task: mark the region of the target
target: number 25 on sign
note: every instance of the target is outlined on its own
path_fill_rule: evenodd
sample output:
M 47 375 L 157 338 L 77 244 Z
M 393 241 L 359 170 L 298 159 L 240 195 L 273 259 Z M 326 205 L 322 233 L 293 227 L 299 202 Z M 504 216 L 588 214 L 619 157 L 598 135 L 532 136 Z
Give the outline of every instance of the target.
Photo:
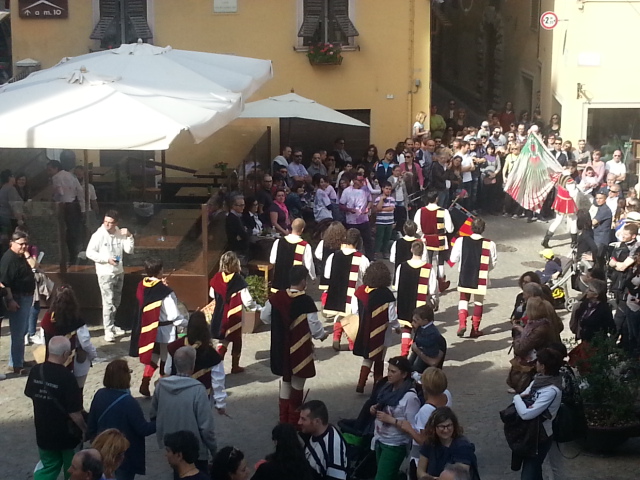
M 540 20 L 540 24 L 543 29 L 548 30 L 552 30 L 557 26 L 558 22 L 558 18 L 557 14 L 551 11 L 546 11 L 541 15 Z

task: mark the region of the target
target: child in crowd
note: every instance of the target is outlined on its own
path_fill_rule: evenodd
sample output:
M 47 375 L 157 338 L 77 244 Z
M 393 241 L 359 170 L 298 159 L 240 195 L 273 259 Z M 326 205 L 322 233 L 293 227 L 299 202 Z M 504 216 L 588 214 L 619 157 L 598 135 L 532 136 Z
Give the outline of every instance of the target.
M 541 251 L 540 254 L 546 261 L 546 263 L 543 271 L 536 271 L 540 278 L 542 284 L 546 284 L 549 280 L 557 278 L 561 274 L 562 270 L 562 263 L 560 258 L 556 257 L 552 249 L 548 248 Z
M 394 223 L 395 198 L 392 195 L 392 186 L 390 182 L 385 181 L 382 187 L 382 194 L 375 200 L 376 220 L 375 249 L 375 254 L 382 253 L 385 259 L 389 259 L 389 254 L 388 245 L 390 241 Z
M 409 360 L 415 373 L 413 375 L 417 382 L 420 375 L 426 368 L 431 366 L 441 368 L 443 364 L 447 348 L 447 342 L 434 324 L 434 311 L 431 305 L 427 304 L 415 309 L 412 321 L 414 332 L 413 343 Z

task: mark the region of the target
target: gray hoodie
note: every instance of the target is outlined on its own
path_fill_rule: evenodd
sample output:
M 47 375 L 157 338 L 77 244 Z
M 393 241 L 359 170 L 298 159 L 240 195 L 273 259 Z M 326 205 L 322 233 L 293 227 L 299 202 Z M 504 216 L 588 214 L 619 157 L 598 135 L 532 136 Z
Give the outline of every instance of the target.
M 178 376 L 172 376 L 160 379 L 154 392 L 150 413 L 150 419 L 156 419 L 157 430 L 156 434 L 159 448 L 164 449 L 164 435 L 182 430 L 192 431 L 200 441 L 199 460 L 208 460 L 208 451 L 213 456 L 216 451 L 216 442 L 214 430 L 214 419 L 211 404 L 207 396 L 206 390 L 203 384 L 197 380 L 190 377 Z

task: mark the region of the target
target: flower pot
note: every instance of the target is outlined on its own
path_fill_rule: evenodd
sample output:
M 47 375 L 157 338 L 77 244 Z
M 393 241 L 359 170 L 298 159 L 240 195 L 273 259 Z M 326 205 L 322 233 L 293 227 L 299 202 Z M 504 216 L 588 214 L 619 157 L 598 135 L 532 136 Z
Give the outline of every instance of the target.
M 336 56 L 338 57 L 330 58 L 314 58 L 308 57 L 310 65 L 320 66 L 327 65 L 341 65 L 343 58 L 342 56 Z
M 243 310 L 242 319 L 242 334 L 248 334 L 257 333 L 263 324 L 260 318 L 260 311 L 247 311 Z
M 614 427 L 596 426 L 588 426 L 586 436 L 578 441 L 585 450 L 596 453 L 607 454 L 614 452 L 620 446 L 630 438 L 640 436 L 640 423 Z

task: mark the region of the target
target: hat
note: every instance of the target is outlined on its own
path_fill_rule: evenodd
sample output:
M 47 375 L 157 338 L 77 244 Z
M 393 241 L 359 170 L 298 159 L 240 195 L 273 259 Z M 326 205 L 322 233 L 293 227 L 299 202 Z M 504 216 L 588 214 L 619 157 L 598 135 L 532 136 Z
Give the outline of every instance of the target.
M 638 222 L 640 222 L 640 213 L 632 211 L 632 212 L 627 213 L 626 217 L 627 221 Z
M 489 126 L 489 122 L 485 120 L 486 121 L 483 121 L 481 125 L 483 129 L 484 128 L 488 128 Z
M 548 260 L 549 260 L 553 259 L 555 255 L 554 254 L 553 250 L 550 248 L 546 248 L 539 252 L 540 255 L 544 258 Z

